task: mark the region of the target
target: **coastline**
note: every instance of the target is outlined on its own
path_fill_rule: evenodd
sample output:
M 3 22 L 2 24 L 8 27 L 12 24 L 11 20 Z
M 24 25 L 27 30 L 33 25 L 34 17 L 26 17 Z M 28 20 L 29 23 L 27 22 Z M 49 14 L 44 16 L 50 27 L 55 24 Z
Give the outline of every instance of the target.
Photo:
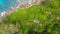
M 44 1 L 45 0 L 34 0 L 36 1 L 31 3 L 25 4 L 22 2 L 21 4 L 19 1 L 19 5 L 14 9 L 12 6 L 10 10 L 6 12 L 2 12 L 0 17 L 6 17 L 10 14 L 19 10 L 24 8 L 28 8 L 34 5 L 40 4 L 40 3 Z

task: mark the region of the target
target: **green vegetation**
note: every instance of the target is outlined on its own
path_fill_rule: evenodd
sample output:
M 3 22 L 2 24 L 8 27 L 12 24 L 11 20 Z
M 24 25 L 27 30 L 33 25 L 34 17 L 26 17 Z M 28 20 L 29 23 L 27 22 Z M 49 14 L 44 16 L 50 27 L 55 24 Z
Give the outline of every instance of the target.
M 0 34 L 60 34 L 60 0 L 47 0 L 41 4 L 37 5 L 35 5 L 26 9 L 24 9 L 18 10 L 18 11 L 8 15 L 7 18 L 6 17 L 0 25 Z

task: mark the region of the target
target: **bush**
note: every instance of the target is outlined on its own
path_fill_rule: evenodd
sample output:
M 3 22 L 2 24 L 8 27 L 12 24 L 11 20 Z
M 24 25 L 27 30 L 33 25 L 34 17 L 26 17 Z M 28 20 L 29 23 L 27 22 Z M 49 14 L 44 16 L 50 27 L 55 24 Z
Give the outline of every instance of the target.
M 60 8 L 59 3 L 60 5 L 60 0 L 46 0 L 45 2 L 39 5 L 35 5 L 26 9 L 24 9 L 18 10 L 18 11 L 11 14 L 7 16 L 8 17 L 4 20 L 7 20 L 3 23 L 5 23 L 5 26 L 6 24 L 8 29 L 7 30 L 3 30 L 3 32 L 8 31 L 10 27 L 10 25 L 13 29 L 10 30 L 9 33 L 16 34 L 60 34 Z M 17 30 L 18 31 L 12 30 L 15 29 L 16 26 Z M 12 27 L 11 25 L 12 23 Z M 8 26 L 9 26 L 9 27 L 8 28 Z M 4 27 L 4 29 L 5 29 L 5 28 Z M 1 29 L 0 28 L 0 30 L 1 30 Z M 12 33 L 12 31 L 13 31 L 13 32 Z

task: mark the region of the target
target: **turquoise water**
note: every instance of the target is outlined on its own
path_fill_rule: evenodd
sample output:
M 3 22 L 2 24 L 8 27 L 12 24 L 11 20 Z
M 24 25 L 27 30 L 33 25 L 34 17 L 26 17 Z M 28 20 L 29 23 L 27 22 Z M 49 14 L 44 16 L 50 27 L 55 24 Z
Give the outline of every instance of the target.
M 17 0 L 0 0 L 0 16 L 2 12 L 8 12 L 6 11 L 11 10 L 11 7 L 16 8 L 18 5 L 18 1 Z M 19 0 L 19 1 L 24 2 L 26 0 Z
M 0 0 L 0 14 L 5 11 L 10 10 L 11 6 L 12 7 L 16 8 L 18 5 L 18 4 L 17 0 Z
M 17 0 L 0 0 L 0 16 L 1 14 L 1 13 L 6 12 L 12 9 L 10 8 L 13 7 L 15 9 L 19 4 Z M 26 3 L 31 3 L 33 1 L 31 0 L 18 0 L 21 2 Z M 29 2 L 29 1 L 30 1 L 31 2 Z
M 5 2 L 3 0 L 0 0 L 0 5 L 1 5 Z

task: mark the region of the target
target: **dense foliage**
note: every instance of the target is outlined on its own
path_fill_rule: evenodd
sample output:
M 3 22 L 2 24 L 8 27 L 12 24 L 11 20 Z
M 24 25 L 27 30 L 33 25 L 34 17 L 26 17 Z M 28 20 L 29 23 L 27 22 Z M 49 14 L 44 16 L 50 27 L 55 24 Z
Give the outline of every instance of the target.
M 44 2 L 41 3 L 43 4 L 35 5 L 33 6 L 28 8 L 19 10 L 13 13 L 8 15 L 6 19 L 5 17 L 5 21 L 4 19 L 3 21 L 0 25 L 0 34 L 60 34 L 60 0 L 47 0 Z

